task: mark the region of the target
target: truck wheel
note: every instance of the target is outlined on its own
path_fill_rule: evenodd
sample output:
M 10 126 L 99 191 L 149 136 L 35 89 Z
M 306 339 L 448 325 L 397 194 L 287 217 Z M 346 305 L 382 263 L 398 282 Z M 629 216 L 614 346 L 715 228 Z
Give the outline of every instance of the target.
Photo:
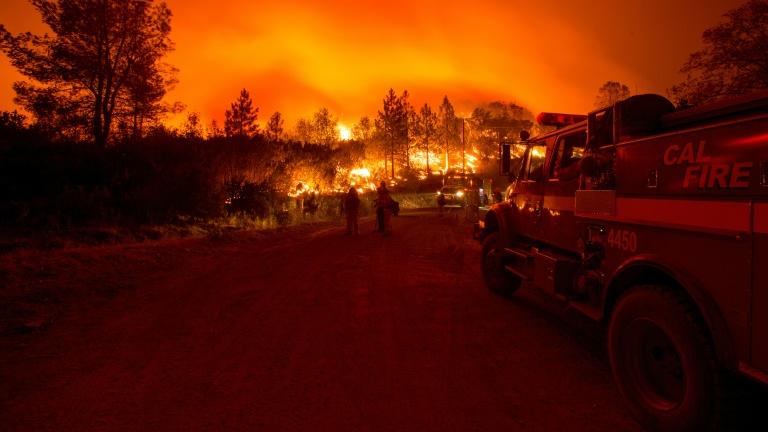
M 713 428 L 719 415 L 720 394 L 719 377 L 713 350 L 704 327 L 692 305 L 685 298 L 659 286 L 643 285 L 632 289 L 619 300 L 610 321 L 608 335 L 608 351 L 615 381 L 631 412 L 641 424 L 651 430 L 668 431 L 701 431 Z
M 520 287 L 520 281 L 512 275 L 505 271 L 503 267 L 501 252 L 499 246 L 499 240 L 500 236 L 497 231 L 486 236 L 482 244 L 482 270 L 484 281 L 489 290 L 498 294 L 505 295 L 511 295 Z

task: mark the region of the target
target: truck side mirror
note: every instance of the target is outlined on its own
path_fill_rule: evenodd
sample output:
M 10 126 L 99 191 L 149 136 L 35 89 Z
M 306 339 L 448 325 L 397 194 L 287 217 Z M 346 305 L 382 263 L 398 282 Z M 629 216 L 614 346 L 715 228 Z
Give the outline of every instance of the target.
M 500 146 L 500 175 L 505 176 L 509 176 L 511 169 L 511 148 L 510 144 L 506 143 L 502 143 Z

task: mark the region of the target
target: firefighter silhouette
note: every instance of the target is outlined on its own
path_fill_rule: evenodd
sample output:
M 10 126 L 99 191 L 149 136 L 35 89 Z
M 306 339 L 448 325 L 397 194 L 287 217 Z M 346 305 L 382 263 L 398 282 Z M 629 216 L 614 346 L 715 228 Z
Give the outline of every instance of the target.
M 386 235 L 391 232 L 391 218 L 394 201 L 390 195 L 385 183 L 383 180 L 377 190 L 377 200 L 376 198 L 375 203 L 377 218 L 377 225 L 378 231 Z
M 343 204 L 346 217 L 347 229 L 346 234 L 353 235 L 359 234 L 358 221 L 358 214 L 360 202 L 357 191 L 354 187 L 350 187 L 349 192 L 345 195 Z

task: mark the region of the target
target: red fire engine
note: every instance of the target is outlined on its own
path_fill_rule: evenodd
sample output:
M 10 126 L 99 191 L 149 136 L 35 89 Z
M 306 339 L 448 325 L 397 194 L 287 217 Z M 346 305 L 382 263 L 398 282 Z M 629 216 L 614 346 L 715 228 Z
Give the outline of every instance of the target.
M 491 207 L 479 222 L 484 280 L 491 290 L 508 294 L 526 284 L 562 299 L 569 306 L 607 325 L 609 358 L 616 383 L 634 416 L 644 425 L 655 430 L 704 430 L 719 418 L 721 371 L 733 370 L 768 384 L 768 93 L 763 93 L 678 111 L 667 99 L 656 95 L 638 95 L 582 117 L 560 115 L 540 116 L 554 119 L 559 129 L 516 144 L 501 144 L 501 170 L 512 180 L 504 201 Z

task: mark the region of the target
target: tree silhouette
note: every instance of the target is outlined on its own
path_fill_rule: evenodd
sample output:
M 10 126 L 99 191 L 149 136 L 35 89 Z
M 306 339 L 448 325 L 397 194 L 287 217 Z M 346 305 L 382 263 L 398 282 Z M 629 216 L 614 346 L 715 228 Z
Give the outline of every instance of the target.
M 324 107 L 318 110 L 313 116 L 312 122 L 313 142 L 319 143 L 330 147 L 333 143 L 337 141 L 338 134 L 336 129 L 337 125 L 337 119 L 333 118 L 328 109 Z
M 450 166 L 450 162 L 449 157 L 450 151 L 455 149 L 460 139 L 460 121 L 456 115 L 454 108 L 446 95 L 439 108 L 438 119 L 438 129 L 440 137 L 444 147 L 445 155 L 445 166 L 446 174 Z
M 295 128 L 296 136 L 299 141 L 306 143 L 311 143 L 313 138 L 313 130 L 312 123 L 309 119 L 300 118 L 297 122 Z
M 418 115 L 414 107 L 409 100 L 409 95 L 406 89 L 401 97 L 401 102 L 404 113 L 404 120 L 405 124 L 403 130 L 405 135 L 402 141 L 402 151 L 406 169 L 410 170 L 411 166 L 410 165 L 411 149 L 417 146 L 418 142 Z
M 7 130 L 20 130 L 24 128 L 25 116 L 21 114 L 16 111 L 11 112 L 7 111 L 2 111 L 0 114 L 0 130 L 4 131 Z
M 173 69 L 162 65 L 160 61 L 173 47 L 169 37 L 171 13 L 165 3 L 156 4 L 151 0 L 52 0 L 32 0 L 31 3 L 54 34 L 41 36 L 28 33 L 13 35 L 0 24 L 0 47 L 17 70 L 37 84 L 17 83 L 14 87 L 17 92 L 17 102 L 34 114 L 39 122 L 89 130 L 94 141 L 101 146 L 107 145 L 115 117 L 136 114 L 152 116 L 159 111 L 159 102 L 172 80 Z
M 437 115 L 426 102 L 420 109 L 418 119 L 418 131 L 426 156 L 426 169 L 427 173 L 431 173 L 430 164 L 430 149 L 429 145 L 431 140 L 437 135 L 438 122 Z
M 750 0 L 743 5 L 726 13 L 724 22 L 706 30 L 703 35 L 704 48 L 692 54 L 679 72 L 687 74 L 685 81 L 671 88 L 671 93 L 678 102 L 685 101 L 696 104 L 724 96 L 744 94 L 763 89 L 768 89 L 768 0 Z
M 280 139 L 284 129 L 284 121 L 280 112 L 275 112 L 270 118 L 266 130 L 266 134 L 267 138 L 271 140 L 276 141 Z
M 258 125 L 256 122 L 259 108 L 254 106 L 248 91 L 244 87 L 241 91 L 237 100 L 231 104 L 231 108 L 225 112 L 225 132 L 226 136 L 231 137 L 250 138 L 258 133 Z
M 354 140 L 360 141 L 367 144 L 372 140 L 374 132 L 374 125 L 371 121 L 369 117 L 363 116 L 359 121 L 352 129 L 352 136 Z
M 611 106 L 616 102 L 625 99 L 630 96 L 630 89 L 625 85 L 616 81 L 606 81 L 598 90 L 594 105 L 598 109 Z
M 481 161 L 495 165 L 495 161 L 491 161 L 498 153 L 498 144 L 503 141 L 516 140 L 522 130 L 530 131 L 533 125 L 533 114 L 527 109 L 514 103 L 507 103 L 498 101 L 475 107 L 469 120 L 470 126 L 470 139 L 473 143 Z
M 223 136 L 224 136 L 224 132 L 219 125 L 219 123 L 214 119 L 212 119 L 208 129 L 208 137 L 211 138 L 219 138 Z
M 183 126 L 182 133 L 185 138 L 190 139 L 203 139 L 203 126 L 198 113 L 194 112 L 191 112 L 187 114 L 186 120 Z
M 135 69 L 140 72 L 131 76 L 126 85 L 127 89 L 127 95 L 125 99 L 126 111 L 124 116 L 130 119 L 132 133 L 134 140 L 142 135 L 146 124 L 156 123 L 164 114 L 170 112 L 179 113 L 184 110 L 184 105 L 178 102 L 171 104 L 161 103 L 167 91 L 177 83 L 176 77 L 177 69 L 158 61 L 149 61 L 145 58 L 139 63 L 135 64 Z
M 399 148 L 407 144 L 408 137 L 407 106 L 408 91 L 404 91 L 402 97 L 398 97 L 393 89 L 391 88 L 383 100 L 383 109 L 379 111 L 376 123 L 378 132 L 381 134 L 385 157 L 385 171 L 387 164 L 387 158 L 389 158 L 391 173 L 393 179 L 395 175 L 395 156 Z

